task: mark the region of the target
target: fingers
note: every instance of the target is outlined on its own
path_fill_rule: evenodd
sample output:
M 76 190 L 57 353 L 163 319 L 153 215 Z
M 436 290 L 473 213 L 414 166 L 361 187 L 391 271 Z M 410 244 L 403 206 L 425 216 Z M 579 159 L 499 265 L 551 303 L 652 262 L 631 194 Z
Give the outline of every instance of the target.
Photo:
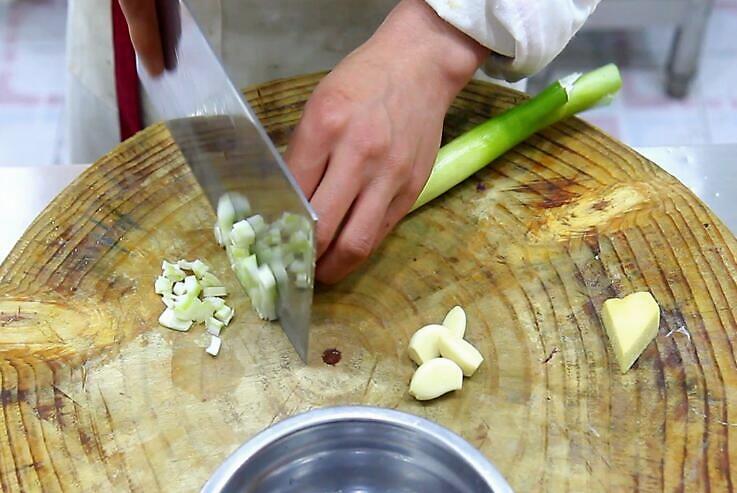
M 147 71 L 154 76 L 162 73 L 164 69 L 164 61 L 158 21 L 155 0 L 119 0 L 121 8 L 126 18 L 129 28 L 130 37 L 136 52 L 142 61 Z
M 415 165 L 412 170 L 412 175 L 410 180 L 406 184 L 396 195 L 389 205 L 385 216 L 380 227 L 373 246 L 375 250 L 379 245 L 401 220 L 407 215 L 428 179 L 431 170 L 431 166 L 419 166 Z
M 365 176 L 361 168 L 364 164 L 358 156 L 353 154 L 348 145 L 344 145 L 336 150 L 335 155 L 331 157 L 324 175 L 311 199 L 311 204 L 317 215 L 318 219 L 316 237 L 318 260 L 326 252 L 345 217 L 365 183 Z
M 342 132 L 348 119 L 340 105 L 339 100 L 333 97 L 324 97 L 317 92 L 306 105 L 304 114 L 291 139 L 285 157 L 286 163 L 308 199 L 312 197 L 325 172 L 330 155 L 331 146 L 338 138 Z
M 316 278 L 321 282 L 329 284 L 337 282 L 354 270 L 368 258 L 374 247 L 378 235 L 382 227 L 382 222 L 393 196 L 396 187 L 387 182 L 367 187 L 356 200 L 348 218 L 338 237 L 321 259 L 317 267 Z

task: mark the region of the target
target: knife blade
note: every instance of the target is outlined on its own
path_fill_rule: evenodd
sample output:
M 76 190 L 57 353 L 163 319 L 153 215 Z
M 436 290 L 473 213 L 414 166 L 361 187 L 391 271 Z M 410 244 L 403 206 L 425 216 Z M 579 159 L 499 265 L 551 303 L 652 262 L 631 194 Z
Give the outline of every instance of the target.
M 157 0 L 157 10 L 165 67 L 163 73 L 153 74 L 148 72 L 141 60 L 137 59 L 138 75 L 144 90 L 159 116 L 164 121 L 211 205 L 216 211 L 218 202 L 225 194 L 240 194 L 250 202 L 252 214 L 260 214 L 270 223 L 287 214 L 301 216 L 303 232 L 312 244 L 307 286 L 297 286 L 293 273 L 280 269 L 284 275 L 275 275 L 278 293 L 277 312 L 281 326 L 302 360 L 307 363 L 314 271 L 314 231 L 317 217 L 251 107 L 238 91 L 207 41 L 185 0 Z

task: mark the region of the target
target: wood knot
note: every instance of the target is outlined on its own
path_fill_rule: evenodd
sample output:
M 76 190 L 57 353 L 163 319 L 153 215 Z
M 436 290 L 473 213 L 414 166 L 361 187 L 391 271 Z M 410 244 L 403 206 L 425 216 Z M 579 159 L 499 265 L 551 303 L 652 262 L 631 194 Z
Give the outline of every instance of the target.
M 60 302 L 41 301 L 7 298 L 0 300 L 0 357 L 25 359 L 31 357 L 40 358 L 44 360 L 66 359 L 79 354 L 88 354 L 114 343 L 114 324 L 99 310 L 76 304 L 67 304 Z

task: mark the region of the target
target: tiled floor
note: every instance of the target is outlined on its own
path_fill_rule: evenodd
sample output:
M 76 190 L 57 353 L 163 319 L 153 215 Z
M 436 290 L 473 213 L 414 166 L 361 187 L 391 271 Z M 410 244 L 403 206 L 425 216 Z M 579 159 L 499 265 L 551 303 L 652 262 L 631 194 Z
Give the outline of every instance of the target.
M 56 164 L 64 161 L 63 136 L 63 115 L 65 67 L 64 63 L 65 39 L 66 2 L 62 0 L 25 0 L 7 3 L 0 0 L 0 165 L 33 165 Z
M 590 111 L 585 117 L 632 146 L 737 142 L 737 46 L 734 35 L 737 30 L 737 0 L 717 0 L 710 22 L 700 72 L 687 99 L 680 101 L 670 99 L 664 94 L 663 67 L 670 43 L 671 30 L 660 28 L 638 33 L 587 33 L 577 36 L 546 72 L 534 80 L 530 88 L 539 87 L 548 80 L 569 72 L 589 69 L 609 61 L 619 63 L 624 79 L 624 89 L 611 106 Z M 65 69 L 64 58 L 64 37 L 66 2 L 62 0 L 0 0 L 0 166 L 59 164 L 66 162 L 64 142 L 63 114 Z
M 615 62 L 622 70 L 624 84 L 621 92 L 609 107 L 595 109 L 587 113 L 585 118 L 632 146 L 688 145 L 737 142 L 737 94 L 734 89 L 737 85 L 737 43 L 733 42 L 737 28 L 737 0 L 718 0 L 711 16 L 703 50 L 700 70 L 687 97 L 682 100 L 674 100 L 665 94 L 665 65 L 673 33 L 670 28 L 655 28 L 641 32 L 619 33 L 586 32 L 574 38 L 562 55 L 530 85 L 531 92 L 557 77 L 573 72 L 592 68 L 609 61 Z

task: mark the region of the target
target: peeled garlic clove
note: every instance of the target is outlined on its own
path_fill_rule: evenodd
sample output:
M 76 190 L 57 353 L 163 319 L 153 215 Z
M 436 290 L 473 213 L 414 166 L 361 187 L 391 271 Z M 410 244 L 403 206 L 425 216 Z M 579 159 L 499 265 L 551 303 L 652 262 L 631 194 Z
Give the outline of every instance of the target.
M 420 365 L 440 355 L 438 344 L 440 336 L 448 332 L 444 326 L 436 324 L 432 324 L 423 327 L 414 333 L 409 342 L 408 352 L 411 359 L 416 363 Z
M 462 388 L 463 373 L 460 367 L 451 360 L 443 358 L 435 358 L 426 362 L 417 368 L 410 383 L 409 393 L 418 400 L 428 400 L 436 398 L 446 393 Z
M 438 343 L 439 351 L 443 358 L 449 359 L 456 363 L 462 370 L 464 375 L 468 377 L 473 375 L 483 361 L 483 357 L 479 351 L 472 345 L 463 339 L 452 336 L 448 333 L 440 337 Z
M 442 323 L 452 334 L 460 338 L 463 338 L 466 328 L 466 314 L 462 307 L 458 306 L 454 306 L 446 315 Z

